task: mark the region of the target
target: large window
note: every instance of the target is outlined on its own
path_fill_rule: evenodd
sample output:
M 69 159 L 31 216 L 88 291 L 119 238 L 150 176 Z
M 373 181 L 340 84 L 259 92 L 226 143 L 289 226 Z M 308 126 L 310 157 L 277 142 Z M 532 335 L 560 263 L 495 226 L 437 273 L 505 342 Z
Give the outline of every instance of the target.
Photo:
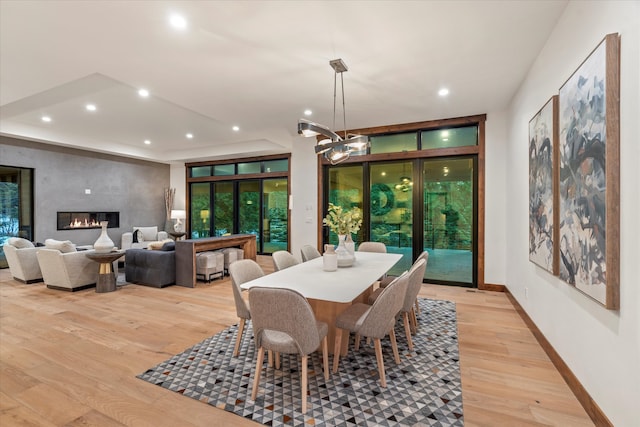
M 4 166 L 0 166 L 0 268 L 8 267 L 5 256 L 1 246 L 11 237 L 21 237 L 31 240 L 35 239 L 34 233 L 33 194 L 33 169 Z
M 269 156 L 269 157 L 247 159 L 241 162 L 213 162 L 208 165 L 187 165 L 190 233 L 191 238 L 197 238 L 235 234 L 255 234 L 258 253 L 272 253 L 278 250 L 287 250 L 289 243 L 289 185 L 288 180 L 289 158 Z
M 340 165 L 333 166 L 323 160 L 323 206 L 325 215 L 329 201 L 346 209 L 356 206 L 363 208 L 364 226 L 355 238 L 357 244 L 363 241 L 375 241 L 385 243 L 388 252 L 403 254 L 402 258 L 389 273 L 397 275 L 408 269 L 422 251 L 430 252 L 424 279 L 430 283 L 476 286 L 484 282 L 482 277 L 478 278 L 479 266 L 483 264 L 483 251 L 479 251 L 478 231 L 484 211 L 479 210 L 482 184 L 479 172 L 481 163 L 479 155 L 484 149 L 484 115 L 410 125 L 393 134 L 369 134 L 372 143 L 368 154 L 355 157 Z M 336 237 L 323 226 L 323 243 L 337 243 Z

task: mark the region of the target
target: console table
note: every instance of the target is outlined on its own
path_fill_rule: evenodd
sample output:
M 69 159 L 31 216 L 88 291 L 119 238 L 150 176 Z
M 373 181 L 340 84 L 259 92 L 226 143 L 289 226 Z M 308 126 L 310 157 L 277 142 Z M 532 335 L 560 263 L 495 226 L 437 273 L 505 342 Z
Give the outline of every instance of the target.
M 249 259 L 256 260 L 257 251 L 256 236 L 252 234 L 237 234 L 227 236 L 196 239 L 179 240 L 175 242 L 176 272 L 176 285 L 188 287 L 195 287 L 196 281 L 196 253 L 201 252 L 232 247 L 240 247 L 244 252 L 244 258 Z

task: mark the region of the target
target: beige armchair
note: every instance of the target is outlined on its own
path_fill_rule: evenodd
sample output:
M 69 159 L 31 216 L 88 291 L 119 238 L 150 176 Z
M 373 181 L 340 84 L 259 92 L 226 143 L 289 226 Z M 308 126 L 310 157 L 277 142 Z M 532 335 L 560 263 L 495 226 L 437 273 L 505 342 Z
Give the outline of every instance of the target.
M 149 227 L 133 227 L 133 232 L 126 232 L 122 234 L 121 241 L 121 250 L 134 249 L 146 249 L 149 243 L 155 241 L 162 241 L 168 239 L 168 233 L 164 231 L 158 231 L 158 226 L 153 226 Z M 135 237 L 134 234 L 138 231 L 141 231 Z
M 37 253 L 37 257 L 45 284 L 47 288 L 68 291 L 75 291 L 91 287 L 96 284 L 98 278 L 99 268 L 98 264 L 85 256 L 86 253 L 94 252 L 93 250 L 63 253 L 58 250 L 42 248 Z
M 36 255 L 41 248 L 39 247 L 34 247 L 32 243 L 25 239 L 17 238 L 11 238 L 3 245 L 3 249 L 11 274 L 14 279 L 24 283 L 33 283 L 42 281 L 42 275 Z

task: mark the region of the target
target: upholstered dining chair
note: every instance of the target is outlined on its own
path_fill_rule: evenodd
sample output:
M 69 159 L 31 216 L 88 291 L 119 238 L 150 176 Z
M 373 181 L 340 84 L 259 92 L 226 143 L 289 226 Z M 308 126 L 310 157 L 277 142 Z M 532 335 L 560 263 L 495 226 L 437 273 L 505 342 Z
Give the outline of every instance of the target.
M 237 314 L 240 320 L 238 332 L 233 354 L 234 357 L 238 356 L 240 344 L 247 320 L 251 319 L 250 305 L 242 298 L 242 291 L 240 287 L 242 284 L 265 275 L 259 264 L 251 259 L 245 259 L 233 262 L 229 267 L 229 271 L 232 281 L 232 288 Z
M 403 305 L 399 313 L 402 317 L 409 350 L 413 352 L 413 345 L 411 335 L 416 333 L 417 327 L 417 319 L 415 314 L 414 305 L 417 300 L 417 296 L 421 288 L 426 266 L 426 262 L 424 258 L 419 258 L 412 266 L 408 273 L 408 284 L 404 299 Z M 385 288 L 379 288 L 369 296 L 369 304 L 373 304 L 381 294 Z
M 308 364 L 308 355 L 314 352 L 322 343 L 324 377 L 327 382 L 329 378 L 329 373 L 327 339 L 328 327 L 326 323 L 317 321 L 311 307 L 306 299 L 298 292 L 290 289 L 261 287 L 255 287 L 249 290 L 249 300 L 252 310 L 252 319 L 254 331 L 254 337 L 257 350 L 256 370 L 253 385 L 251 399 L 256 399 L 264 358 L 264 350 L 278 353 L 297 354 L 301 356 L 301 387 L 302 413 L 307 412 Z
M 277 252 L 272 253 L 272 258 L 274 266 L 274 271 L 278 271 L 290 267 L 299 263 L 297 259 L 289 252 L 285 250 L 275 251 Z
M 322 256 L 321 254 L 314 246 L 310 245 L 304 245 L 301 249 L 301 257 L 303 262 L 305 262 Z
M 383 288 L 387 286 L 398 276 L 393 276 L 389 275 L 382 278 L 379 283 L 379 287 Z M 412 266 L 415 266 L 417 262 L 421 259 L 425 259 L 425 269 L 428 262 L 429 255 L 428 251 L 424 250 L 418 257 Z M 417 298 L 414 306 L 415 307 L 414 314 L 414 318 L 416 313 L 420 314 L 420 309 Z
M 379 374 L 381 387 L 386 387 L 386 380 L 383 356 L 382 357 L 381 339 L 389 335 L 396 365 L 400 363 L 394 328 L 396 315 L 401 310 L 408 283 L 409 276 L 405 273 L 399 277 L 382 291 L 372 306 L 362 303 L 355 303 L 342 312 L 336 319 L 335 324 L 336 328 L 334 348 L 333 372 L 336 373 L 339 365 L 339 361 L 342 337 L 342 330 L 356 333 L 355 351 L 359 348 L 360 337 L 373 338 L 374 342 L 376 358 Z
M 380 242 L 376 242 L 366 241 L 367 242 L 363 242 L 359 245 L 357 250 L 361 252 L 365 252 L 386 253 L 387 251 L 386 246 L 385 244 Z

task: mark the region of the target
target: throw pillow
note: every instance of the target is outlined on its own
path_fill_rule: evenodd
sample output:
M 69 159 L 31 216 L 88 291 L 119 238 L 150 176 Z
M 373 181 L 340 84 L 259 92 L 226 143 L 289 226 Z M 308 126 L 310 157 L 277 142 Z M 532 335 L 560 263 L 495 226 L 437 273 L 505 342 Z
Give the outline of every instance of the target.
M 175 249 L 175 242 L 173 241 L 169 241 L 165 243 L 164 243 L 160 250 L 165 251 L 174 251 Z
M 58 250 L 62 253 L 76 252 L 76 248 L 74 244 L 69 240 L 63 241 L 52 239 L 45 239 L 45 247 L 48 249 L 54 249 Z
M 144 235 L 141 230 L 137 229 L 133 234 L 133 243 L 137 243 L 144 242 Z
M 164 244 L 164 242 L 160 241 L 152 241 L 154 242 L 149 242 L 147 246 L 147 249 L 152 250 L 160 250 Z
M 9 244 L 17 249 L 29 248 L 34 247 L 33 243 L 26 239 L 18 237 L 12 237 L 7 240 L 8 245 Z

